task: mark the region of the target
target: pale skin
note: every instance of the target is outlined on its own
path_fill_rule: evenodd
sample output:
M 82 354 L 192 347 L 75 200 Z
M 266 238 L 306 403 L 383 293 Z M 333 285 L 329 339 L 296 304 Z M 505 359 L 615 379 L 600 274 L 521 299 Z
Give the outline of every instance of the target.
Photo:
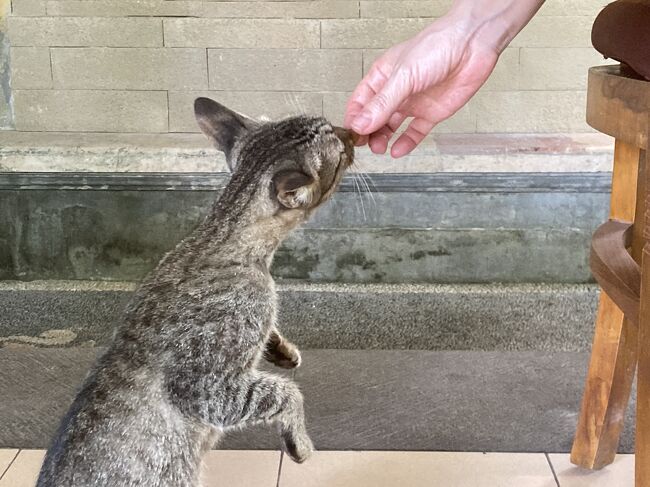
M 368 145 L 375 154 L 385 153 L 392 138 L 405 121 L 411 119 L 406 129 L 392 144 L 391 154 L 395 159 L 406 155 L 415 149 L 437 124 L 450 117 L 466 104 L 488 78 L 493 70 L 501 53 L 541 7 L 544 0 L 456 0 L 449 12 L 414 37 L 387 50 L 373 65 L 369 72 L 362 80 L 348 101 L 344 125 L 361 135 L 356 145 Z

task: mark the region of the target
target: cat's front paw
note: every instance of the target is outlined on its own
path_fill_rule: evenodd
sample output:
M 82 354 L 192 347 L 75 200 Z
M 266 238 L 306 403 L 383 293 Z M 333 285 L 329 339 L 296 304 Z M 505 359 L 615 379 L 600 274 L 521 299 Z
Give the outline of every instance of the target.
M 265 352 L 265 356 L 266 360 L 281 368 L 291 369 L 299 367 L 302 362 L 301 354 L 297 347 L 292 343 L 283 339 L 280 343 L 268 348 Z
M 285 451 L 294 462 L 299 463 L 299 464 L 305 462 L 310 457 L 314 450 L 314 448 L 310 438 L 306 435 L 295 436 L 291 435 L 285 435 L 283 436 Z

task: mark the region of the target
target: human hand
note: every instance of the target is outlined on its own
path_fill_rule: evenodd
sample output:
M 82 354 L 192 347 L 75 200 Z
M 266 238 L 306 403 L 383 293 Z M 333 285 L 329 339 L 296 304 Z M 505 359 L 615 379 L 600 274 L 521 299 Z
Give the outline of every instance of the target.
M 413 117 L 405 132 L 392 144 L 391 155 L 397 159 L 411 152 L 437 124 L 451 116 L 469 101 L 491 74 L 499 55 L 491 48 L 473 41 L 470 34 L 460 25 L 451 23 L 445 19 L 440 19 L 415 37 L 386 51 L 374 64 L 352 95 L 347 105 L 345 125 L 360 134 L 370 136 L 360 140 L 360 144 L 368 143 L 372 151 L 377 154 L 385 153 L 391 138 L 406 119 Z
M 481 2 L 459 0 L 449 14 L 437 20 L 413 38 L 389 49 L 377 60 L 351 96 L 347 105 L 344 125 L 361 135 L 356 145 L 368 144 L 374 153 L 381 154 L 386 152 L 389 141 L 407 118 L 413 117 L 406 130 L 392 145 L 391 155 L 396 158 L 409 154 L 438 123 L 450 117 L 468 102 L 488 78 L 495 66 L 499 55 L 509 42 L 526 24 L 541 5 L 541 0 L 517 0 L 509 2 L 485 0 Z

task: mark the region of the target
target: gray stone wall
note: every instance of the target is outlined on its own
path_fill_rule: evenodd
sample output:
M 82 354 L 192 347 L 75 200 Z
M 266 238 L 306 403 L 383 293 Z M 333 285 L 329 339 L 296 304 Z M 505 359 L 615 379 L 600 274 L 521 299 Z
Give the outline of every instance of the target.
M 12 0 L 12 14 L 7 28 L 11 47 L 11 81 L 15 127 L 22 131 L 135 132 L 196 132 L 190 101 L 198 95 L 210 95 L 248 114 L 276 116 L 298 111 L 321 113 L 340 122 L 347 96 L 380 53 L 393 44 L 411 36 L 445 12 L 451 0 L 368 1 L 346 0 L 277 1 L 157 0 Z M 590 45 L 590 25 L 605 0 L 550 0 L 501 57 L 493 76 L 470 104 L 436 130 L 440 132 L 582 132 L 590 130 L 584 121 L 586 68 L 602 61 Z M 9 127 L 10 113 L 6 91 L 0 102 L 0 125 Z M 7 88 L 6 52 L 0 68 L 2 87 Z M 0 40 L 6 34 L 0 26 Z
M 0 130 L 13 128 L 13 116 L 11 100 L 10 73 L 10 55 L 9 40 L 7 34 L 7 17 L 10 11 L 10 0 L 0 0 Z

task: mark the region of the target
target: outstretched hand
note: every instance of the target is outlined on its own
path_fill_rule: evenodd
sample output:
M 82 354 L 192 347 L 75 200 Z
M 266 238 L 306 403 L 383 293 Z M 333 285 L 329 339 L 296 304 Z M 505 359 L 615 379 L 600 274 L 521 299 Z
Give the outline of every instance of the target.
M 344 125 L 362 135 L 357 145 L 368 143 L 374 153 L 385 154 L 390 140 L 406 119 L 412 117 L 407 129 L 392 145 L 391 154 L 395 159 L 411 152 L 437 124 L 453 115 L 476 93 L 495 67 L 499 54 L 497 49 L 479 40 L 467 23 L 443 17 L 413 38 L 389 49 L 377 60 L 351 96 L 347 106 Z

